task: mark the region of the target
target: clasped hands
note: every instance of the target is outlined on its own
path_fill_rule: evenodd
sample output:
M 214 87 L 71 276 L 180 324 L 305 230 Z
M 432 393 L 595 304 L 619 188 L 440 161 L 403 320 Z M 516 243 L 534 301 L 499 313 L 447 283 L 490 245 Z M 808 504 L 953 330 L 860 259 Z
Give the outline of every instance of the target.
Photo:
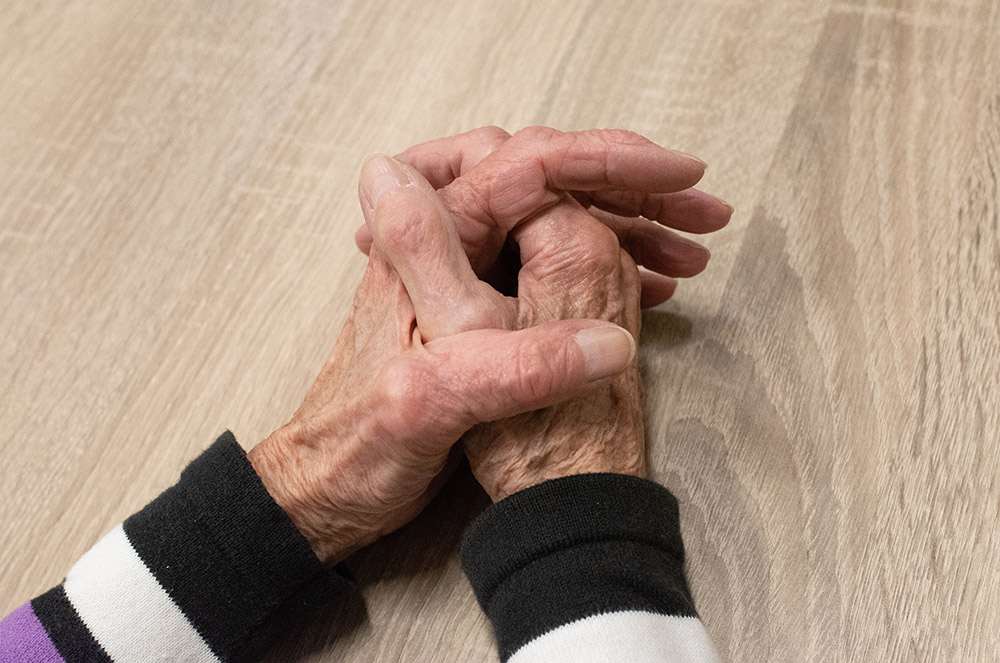
M 726 225 L 733 209 L 693 187 L 704 174 L 704 163 L 625 131 L 604 130 L 564 133 L 537 126 L 512 135 L 491 127 L 415 146 L 396 157 L 373 156 L 363 168 L 358 190 L 365 221 L 355 240 L 370 258 L 349 317 L 326 364 L 291 420 L 250 451 L 249 458 L 267 488 L 323 561 L 333 563 L 410 521 L 438 492 L 458 458 L 458 440 L 475 476 L 494 501 L 545 480 L 574 474 L 609 472 L 645 476 L 644 432 L 635 344 L 639 335 L 640 307 L 662 303 L 674 293 L 677 277 L 692 276 L 706 267 L 708 250 L 666 228 L 705 234 Z

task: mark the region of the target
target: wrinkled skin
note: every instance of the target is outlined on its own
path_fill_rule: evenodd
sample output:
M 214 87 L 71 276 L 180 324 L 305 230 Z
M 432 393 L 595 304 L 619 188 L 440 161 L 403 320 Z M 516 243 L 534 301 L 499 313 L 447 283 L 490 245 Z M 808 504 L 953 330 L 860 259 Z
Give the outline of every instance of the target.
M 410 300 L 396 272 L 374 250 L 350 315 L 329 359 L 291 420 L 248 453 L 250 461 L 273 497 L 308 540 L 319 558 L 332 563 L 408 522 L 431 500 L 447 477 L 445 470 L 453 444 L 473 425 L 544 407 L 580 394 L 607 376 L 588 374 L 584 355 L 573 336 L 582 330 L 614 326 L 592 320 L 566 320 L 517 332 L 489 329 L 471 331 L 431 341 L 422 339 Z M 607 372 L 621 370 L 631 359 L 634 349 L 624 332 L 618 332 L 620 361 Z
M 585 354 L 582 330 L 618 328 L 598 320 L 614 321 L 637 338 L 640 283 L 645 299 L 662 301 L 673 292 L 673 275 L 687 275 L 702 270 L 708 253 L 647 221 L 583 208 L 580 200 L 619 214 L 643 213 L 680 228 L 705 232 L 723 225 L 729 216 L 725 205 L 690 188 L 701 175 L 704 165 L 624 132 L 589 132 L 581 136 L 539 129 L 498 142 L 480 132 L 415 147 L 401 156 L 415 168 L 383 158 L 365 165 L 360 190 L 368 231 L 358 233 L 358 244 L 370 252 L 370 261 L 350 315 L 329 359 L 292 420 L 251 451 L 249 457 L 268 490 L 310 542 L 320 559 L 333 562 L 411 520 L 442 485 L 451 447 L 461 436 L 476 475 L 494 500 L 550 477 L 598 471 L 644 474 L 642 419 L 633 342 L 623 333 L 600 334 L 600 346 Z M 505 276 L 517 280 L 517 297 L 503 296 L 476 275 Z M 522 266 L 504 264 L 502 250 L 509 238 L 516 242 Z M 641 278 L 631 255 L 654 269 Z M 396 183 L 385 187 L 386 172 Z
M 511 235 L 519 247 L 522 266 L 517 276 L 517 297 L 505 297 L 477 279 L 456 234 L 448 231 L 455 221 L 445 208 L 411 219 L 403 208 L 370 224 L 376 247 L 385 250 L 411 296 L 423 341 L 444 338 L 469 329 L 528 329 L 547 322 L 572 318 L 592 318 L 616 322 L 637 339 L 639 332 L 639 274 L 633 259 L 620 247 L 614 233 L 591 216 L 569 196 L 515 227 Z M 645 476 L 641 402 L 636 364 L 632 361 L 626 371 L 571 402 L 472 429 L 463 440 L 473 473 L 494 501 L 552 477 L 588 472 L 612 472 Z
M 455 232 L 434 231 L 429 220 L 406 220 L 403 214 L 392 215 L 389 228 L 367 227 L 355 236 L 363 251 L 373 241 L 385 251 L 415 298 L 422 335 L 432 339 L 472 328 L 523 329 L 554 320 L 583 317 L 613 321 L 639 339 L 640 290 L 647 304 L 659 303 L 674 293 L 675 277 L 700 273 L 710 256 L 704 248 L 646 220 L 586 210 L 580 201 L 624 214 L 645 214 L 669 226 L 702 232 L 715 230 L 727 223 L 732 209 L 717 199 L 691 188 L 704 171 L 704 163 L 663 150 L 632 133 L 615 131 L 568 134 L 537 127 L 511 136 L 493 127 L 461 136 L 412 148 L 400 155 L 437 186 L 444 208 L 439 223 L 454 225 Z M 588 472 L 611 472 L 645 476 L 644 433 L 638 369 L 634 361 L 624 372 L 586 394 L 568 402 L 474 428 L 462 438 L 473 473 L 494 501 L 547 479 Z M 495 274 L 502 249 L 509 237 L 519 246 L 521 267 L 517 275 L 517 298 L 484 291 L 474 275 Z M 633 257 L 656 270 L 641 278 Z M 439 323 L 437 317 L 464 321 L 463 325 Z M 443 276 L 436 264 L 452 265 Z
M 610 472 L 646 477 L 642 404 L 637 362 L 633 360 L 625 370 L 583 395 L 560 404 L 475 427 L 464 436 L 463 445 L 474 475 L 494 502 L 520 490 L 549 479 L 581 473 Z M 512 311 L 512 328 L 523 329 L 551 321 L 573 318 L 590 318 L 610 321 L 628 330 L 635 340 L 639 338 L 641 318 L 639 312 L 640 279 L 636 264 L 627 252 L 619 248 L 616 237 L 575 202 L 567 199 L 515 230 L 514 236 L 524 254 L 532 254 L 522 270 L 534 277 L 519 279 L 518 297 Z

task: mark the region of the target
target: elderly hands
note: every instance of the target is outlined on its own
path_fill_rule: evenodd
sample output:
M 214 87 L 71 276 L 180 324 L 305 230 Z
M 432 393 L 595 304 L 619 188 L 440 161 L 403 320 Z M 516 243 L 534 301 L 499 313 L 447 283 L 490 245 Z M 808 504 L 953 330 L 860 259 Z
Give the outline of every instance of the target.
M 703 162 L 659 147 L 632 133 L 616 131 L 563 133 L 537 127 L 512 136 L 491 128 L 411 148 L 397 160 L 377 156 L 364 167 L 359 190 L 366 224 L 356 241 L 371 257 L 350 316 L 327 363 L 292 419 L 248 454 L 267 488 L 324 561 L 334 562 L 411 520 L 442 486 L 452 445 L 462 437 L 474 474 L 494 500 L 552 477 L 592 472 L 645 473 L 642 420 L 634 344 L 639 332 L 639 302 L 656 304 L 672 295 L 676 278 L 703 270 L 708 251 L 638 215 L 684 230 L 703 233 L 724 226 L 732 210 L 722 202 L 691 188 L 703 174 Z M 516 281 L 516 296 L 504 295 L 480 277 L 506 291 Z M 635 262 L 653 270 L 639 275 Z

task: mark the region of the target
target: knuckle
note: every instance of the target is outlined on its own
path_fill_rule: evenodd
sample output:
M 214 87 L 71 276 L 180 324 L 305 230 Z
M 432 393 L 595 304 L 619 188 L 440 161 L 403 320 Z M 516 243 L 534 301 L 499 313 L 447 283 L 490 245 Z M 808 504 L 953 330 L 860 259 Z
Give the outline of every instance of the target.
M 440 190 L 439 194 L 447 207 L 465 217 L 473 219 L 490 228 L 495 225 L 492 201 L 495 184 L 493 178 L 484 178 L 477 180 L 468 180 L 460 178 L 444 189 Z
M 635 132 L 623 129 L 606 129 L 599 132 L 604 141 L 610 144 L 627 144 L 631 145 L 638 144 L 647 144 L 652 143 L 648 139 Z
M 513 386 L 518 392 L 519 400 L 527 399 L 532 402 L 546 399 L 559 390 L 562 383 L 560 378 L 564 375 L 568 362 L 568 354 L 565 347 L 556 348 L 539 346 L 535 344 L 523 344 L 516 350 L 512 365 L 514 371 Z
M 638 301 L 641 290 L 641 279 L 639 270 L 636 262 L 628 252 L 623 249 L 620 252 L 620 265 L 619 270 L 620 286 L 620 290 L 623 295 L 623 309 L 627 309 L 628 303 L 634 301 Z
M 615 257 L 618 255 L 619 243 L 618 238 L 612 229 L 602 224 L 592 224 L 593 232 L 593 240 L 597 248 L 611 257 Z
M 563 133 L 553 128 L 542 126 L 529 126 L 516 131 L 511 138 L 519 143 L 522 142 L 531 142 L 548 140 Z
M 577 249 L 581 263 L 589 270 L 611 271 L 616 269 L 620 263 L 620 256 L 621 248 L 617 235 L 610 229 L 602 224 L 596 224 L 584 232 L 580 232 L 576 239 Z
M 500 127 L 493 125 L 479 127 L 473 131 L 475 138 L 484 142 L 496 145 L 501 144 L 511 138 L 511 134 Z
M 377 398 L 379 413 L 383 426 L 392 432 L 401 432 L 419 428 L 428 412 L 427 405 L 432 382 L 424 369 L 415 361 L 398 360 L 388 363 L 381 371 L 377 385 Z
M 496 310 L 492 309 L 487 309 L 474 303 L 459 306 L 449 314 L 449 334 L 461 333 L 466 331 L 495 328 L 500 326 Z
M 629 252 L 623 248 L 619 250 L 620 270 L 621 278 L 624 286 L 630 289 L 634 287 L 638 289 L 640 282 L 640 274 L 637 261 Z
M 415 204 L 406 191 L 398 191 L 387 194 L 388 200 L 380 204 L 379 218 L 376 224 L 376 230 L 380 243 L 405 249 L 415 249 L 423 244 L 430 223 L 434 221 L 430 216 L 437 213 L 428 209 L 425 205 Z

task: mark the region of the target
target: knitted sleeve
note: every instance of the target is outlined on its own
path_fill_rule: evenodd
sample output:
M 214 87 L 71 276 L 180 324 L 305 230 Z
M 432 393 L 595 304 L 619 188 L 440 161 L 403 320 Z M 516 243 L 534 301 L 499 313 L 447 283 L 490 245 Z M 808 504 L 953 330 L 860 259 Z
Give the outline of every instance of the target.
M 650 481 L 618 474 L 588 474 L 555 479 L 519 492 L 493 505 L 472 524 L 463 541 L 462 562 L 480 604 L 492 623 L 502 663 L 592 663 L 614 661 L 637 663 L 711 663 L 719 659 L 697 615 L 683 569 L 684 555 L 676 500 L 666 489 Z
M 291 619 L 297 619 L 346 591 L 352 583 L 341 573 L 324 568 L 300 533 L 267 492 L 232 434 L 227 432 L 183 471 L 179 482 L 106 535 L 74 565 L 60 585 L 16 609 L 0 623 L 0 663 L 17 661 L 66 662 L 179 660 L 195 662 L 252 660 Z

